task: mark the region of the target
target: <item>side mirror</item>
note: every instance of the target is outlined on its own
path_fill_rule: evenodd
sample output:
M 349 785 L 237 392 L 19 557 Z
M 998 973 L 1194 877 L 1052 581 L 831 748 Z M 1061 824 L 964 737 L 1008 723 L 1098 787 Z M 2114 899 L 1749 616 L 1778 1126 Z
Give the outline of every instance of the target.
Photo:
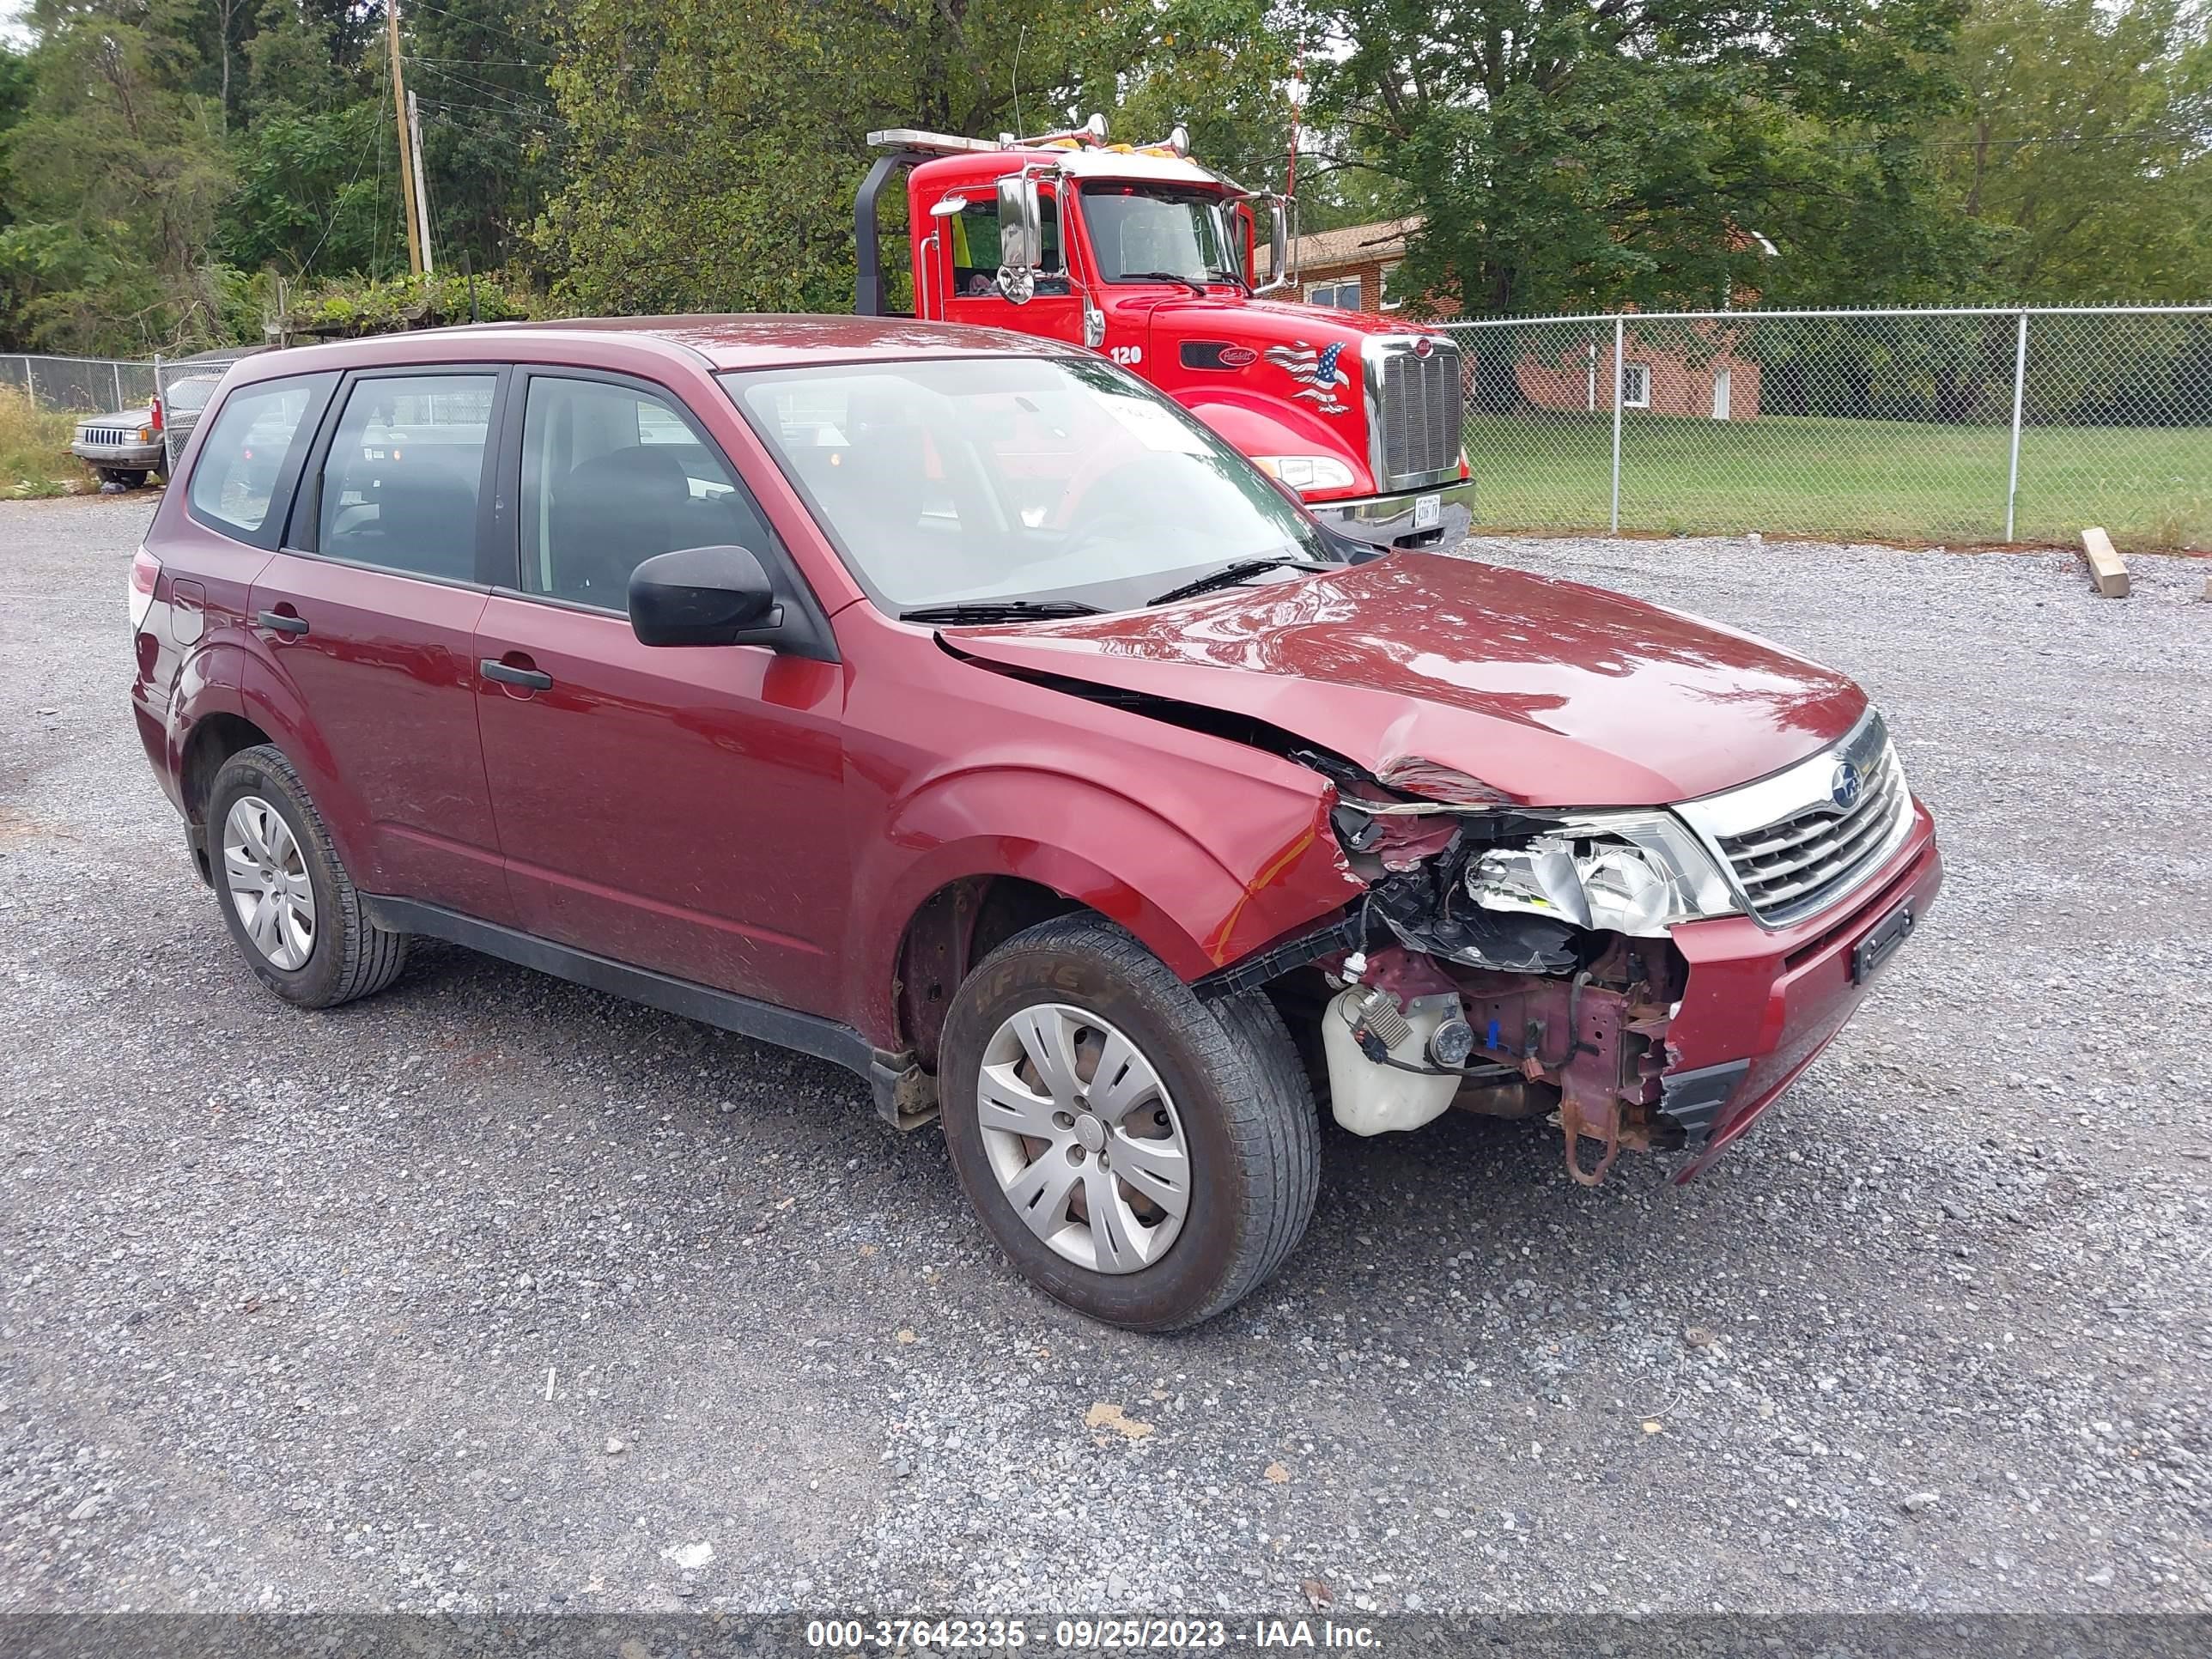
M 629 611 L 635 636 L 647 646 L 703 646 L 761 642 L 782 620 L 769 576 L 756 555 L 740 545 L 710 545 L 668 552 L 645 560 L 633 570 L 629 587 Z
M 1291 240 L 1291 202 L 1283 197 L 1271 197 L 1269 200 L 1271 216 L 1269 233 L 1270 255 L 1270 280 L 1255 291 L 1263 293 L 1292 286 L 1297 276 L 1287 268 Z
M 996 280 L 1002 293 L 1012 304 L 1025 304 L 1033 297 L 1037 273 L 1043 257 L 1041 205 L 1036 179 L 1028 174 L 1013 174 L 999 179 L 997 186 L 1000 264 Z

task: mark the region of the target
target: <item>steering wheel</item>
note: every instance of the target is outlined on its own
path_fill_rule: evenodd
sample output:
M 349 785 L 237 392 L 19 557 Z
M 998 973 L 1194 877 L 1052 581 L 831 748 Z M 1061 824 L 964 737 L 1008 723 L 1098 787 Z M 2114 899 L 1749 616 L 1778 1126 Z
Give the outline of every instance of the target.
M 1081 532 L 1068 543 L 1063 553 L 1076 552 L 1100 543 L 1124 542 L 1153 530 L 1155 521 L 1133 503 L 1173 486 L 1174 459 L 1164 454 L 1138 457 L 1115 465 L 1091 480 L 1069 509 L 1069 518 L 1081 520 Z

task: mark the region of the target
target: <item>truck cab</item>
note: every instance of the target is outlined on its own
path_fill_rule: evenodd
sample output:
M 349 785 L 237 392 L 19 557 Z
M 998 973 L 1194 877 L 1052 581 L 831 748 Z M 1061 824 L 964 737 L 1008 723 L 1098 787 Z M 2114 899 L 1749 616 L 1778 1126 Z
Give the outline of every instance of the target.
M 1162 143 L 1109 144 L 1102 117 L 1083 128 L 1032 138 L 976 139 L 900 129 L 870 133 L 870 143 L 883 149 L 856 198 L 857 312 L 890 315 L 878 206 L 887 182 L 903 172 L 908 205 L 908 255 L 915 318 L 1011 330 L 1092 348 L 1155 385 L 1269 473 L 1339 533 L 1379 545 L 1454 545 L 1468 532 L 1475 491 L 1462 447 L 1462 384 L 1459 351 L 1447 335 L 1273 295 L 1293 291 L 1287 199 L 1249 190 L 1191 158 L 1181 129 Z M 1267 210 L 1273 258 L 1269 281 L 1255 280 L 1259 213 Z

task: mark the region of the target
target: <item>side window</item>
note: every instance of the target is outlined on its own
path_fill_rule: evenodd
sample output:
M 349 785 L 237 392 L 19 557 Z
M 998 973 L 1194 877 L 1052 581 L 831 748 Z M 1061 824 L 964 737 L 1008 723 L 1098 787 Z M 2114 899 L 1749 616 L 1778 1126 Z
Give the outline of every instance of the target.
M 475 579 L 478 500 L 495 379 L 489 374 L 404 375 L 362 379 L 354 385 L 325 460 L 321 480 L 318 550 L 326 556 L 412 574 L 460 580 Z
M 950 252 L 953 275 L 950 294 L 955 298 L 996 296 L 996 276 L 1001 261 L 996 194 L 969 199 L 966 206 L 949 220 L 945 234 Z M 1039 202 L 1044 254 L 1036 290 L 1040 295 L 1064 295 L 1070 292 L 1062 255 L 1056 196 L 1051 190 L 1042 190 Z
M 243 387 L 225 398 L 195 461 L 187 498 L 198 515 L 249 536 L 259 532 L 268 518 L 278 476 L 318 387 L 307 380 L 294 380 Z
M 549 376 L 533 376 L 529 382 L 523 429 L 520 499 L 521 582 L 525 592 L 613 611 L 627 611 L 629 578 L 638 562 L 659 554 L 697 546 L 737 544 L 768 558 L 774 539 L 748 493 L 665 398 L 624 386 Z

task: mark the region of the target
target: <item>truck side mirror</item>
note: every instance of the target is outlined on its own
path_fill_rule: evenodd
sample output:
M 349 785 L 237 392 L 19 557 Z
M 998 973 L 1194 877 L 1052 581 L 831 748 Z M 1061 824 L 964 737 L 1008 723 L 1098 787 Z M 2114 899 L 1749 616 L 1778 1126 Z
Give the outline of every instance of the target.
M 1295 280 L 1295 274 L 1287 268 L 1291 238 L 1290 218 L 1291 204 L 1289 199 L 1279 196 L 1269 198 L 1270 213 L 1270 280 L 1254 291 L 1257 293 L 1271 292 L 1291 286 Z
M 1000 291 L 1012 304 L 1026 304 L 1034 295 L 1036 280 L 1042 260 L 1042 214 L 1036 179 L 1026 173 L 1002 177 L 997 183 L 1000 265 L 996 277 Z

